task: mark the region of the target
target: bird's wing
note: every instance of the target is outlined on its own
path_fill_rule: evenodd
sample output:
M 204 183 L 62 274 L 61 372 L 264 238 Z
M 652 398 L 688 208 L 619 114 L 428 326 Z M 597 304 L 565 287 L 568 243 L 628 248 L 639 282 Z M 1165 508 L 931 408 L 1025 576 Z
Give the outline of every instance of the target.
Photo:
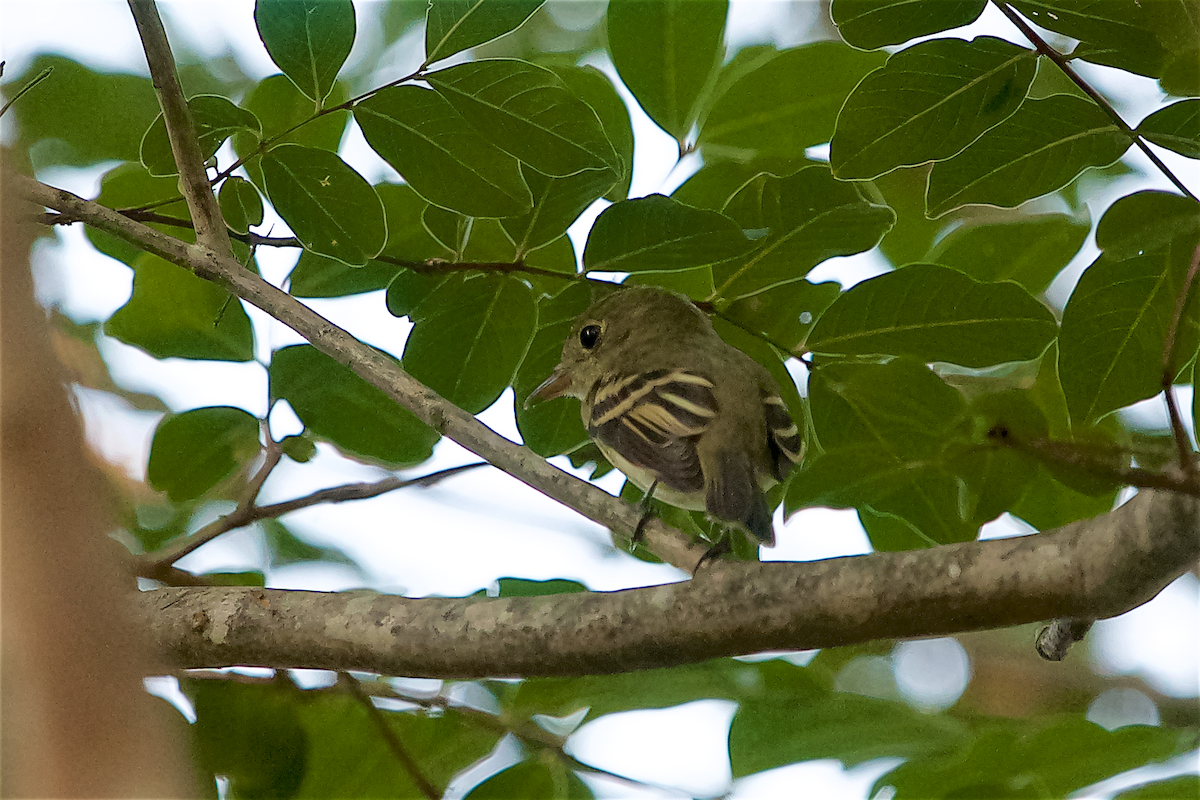
M 620 376 L 601 382 L 595 390 L 587 427 L 591 436 L 614 450 L 632 464 L 646 470 L 666 486 L 684 493 L 703 492 L 704 482 L 695 441 L 708 427 L 718 411 L 710 380 L 678 368 Z
M 771 394 L 764 397 L 763 402 L 768 435 L 768 441 L 772 456 L 772 464 L 775 471 L 775 478 L 782 482 L 793 464 L 799 463 L 804 449 L 804 444 L 798 427 L 791 417 L 785 402 L 780 396 Z

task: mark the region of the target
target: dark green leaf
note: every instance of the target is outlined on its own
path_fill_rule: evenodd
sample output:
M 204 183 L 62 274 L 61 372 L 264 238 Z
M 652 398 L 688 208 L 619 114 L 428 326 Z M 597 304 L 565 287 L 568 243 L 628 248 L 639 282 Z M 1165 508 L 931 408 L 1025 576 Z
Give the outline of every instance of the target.
M 288 402 L 309 431 L 317 437 L 331 442 L 344 451 L 392 466 L 414 465 L 429 458 L 438 434 L 373 386 L 342 365 L 310 346 L 302 345 L 284 348 L 274 353 L 270 367 L 271 394 Z
M 286 75 L 272 75 L 253 88 L 243 105 L 259 119 L 262 125 L 262 139 L 273 139 L 277 136 L 283 137 L 273 144 L 292 143 L 333 151 L 337 150 L 350 116 L 349 111 L 337 111 L 309 121 L 314 113 L 314 102 L 303 95 Z M 252 157 L 260 143 L 260 137 L 241 130 L 233 136 L 234 149 L 239 158 L 247 160 L 245 167 L 251 179 L 262 188 L 261 169 L 257 160 Z M 329 105 L 335 105 L 349 98 L 346 84 L 337 82 L 328 96 Z
M 927 256 L 926 261 L 957 269 L 980 281 L 1014 280 L 1035 296 L 1044 292 L 1054 278 L 1072 259 L 1083 245 L 1091 229 L 1090 220 L 1063 214 L 1043 214 L 987 224 L 965 225 L 955 229 L 938 243 Z
M 1080 40 L 1080 44 L 1071 55 L 1075 57 L 1153 77 L 1158 77 L 1168 56 L 1166 48 L 1152 30 L 1153 24 L 1147 7 L 1158 3 L 1142 3 L 1137 0 L 1107 0 L 1103 2 L 1081 2 L 1077 0 L 1014 0 L 1013 5 L 1038 26 Z
M 260 450 L 258 419 L 242 409 L 220 406 L 201 408 L 164 418 L 156 428 L 150 450 L 147 479 L 155 489 L 166 492 L 173 502 L 181 502 L 198 498 L 228 476 Z
M 316 447 L 314 442 L 309 438 L 303 435 L 290 435 L 284 437 L 279 443 L 281 452 L 296 463 L 308 463 L 316 454 Z
M 1021 287 L 1011 282 L 981 283 L 959 271 L 930 264 L 915 264 L 859 283 L 842 294 L 818 321 L 806 344 L 813 352 L 846 355 L 876 354 L 914 357 L 923 362 L 944 361 L 970 367 L 983 367 L 1010 361 L 1020 361 L 1036 359 L 1055 336 L 1057 328 L 1053 314 Z
M 401 269 L 387 286 L 386 303 L 389 313 L 398 317 L 411 316 L 413 312 L 428 295 L 438 286 L 452 276 L 442 273 L 417 271 L 410 269 Z
M 521 258 L 530 251 L 543 246 L 563 235 L 584 210 L 611 188 L 616 180 L 616 173 L 606 170 L 587 170 L 568 177 L 553 178 L 537 172 L 523 163 L 522 174 L 533 195 L 533 209 L 527 215 L 502 219 L 501 223 L 508 235 L 516 244 L 516 256 Z
M 262 199 L 257 190 L 250 182 L 240 177 L 232 176 L 223 182 L 219 191 L 219 201 L 223 218 L 230 229 L 237 233 L 246 234 L 250 228 L 262 224 L 264 217 L 264 210 Z
M 446 281 L 432 291 L 412 313 L 415 326 L 405 346 L 404 367 L 415 377 L 445 398 L 471 413 L 478 413 L 492 404 L 510 383 L 528 347 L 537 323 L 537 309 L 531 290 L 521 281 L 498 275 L 487 275 L 463 280 L 457 276 Z
M 498 59 L 465 63 L 426 75 L 425 80 L 470 124 L 496 146 L 544 174 L 559 177 L 573 175 L 584 170 L 604 170 L 612 173 L 615 180 L 622 170 L 621 160 L 613 149 L 595 112 L 568 90 L 560 78 L 550 70 L 516 59 Z
M 912 39 L 970 24 L 978 18 L 986 4 L 986 0 L 943 0 L 932 3 L 914 4 L 909 0 L 834 0 L 831 5 L 831 15 L 843 39 L 856 47 L 871 49 L 900 44 Z
M 117 209 L 134 208 L 153 203 L 158 213 L 185 221 L 189 215 L 186 204 L 179 193 L 177 178 L 156 178 L 151 176 L 139 162 L 121 164 L 105 173 L 101 179 L 99 195 L 95 201 L 107 207 Z M 145 252 L 142 248 L 87 225 L 84 233 L 99 251 L 131 266 Z M 193 232 L 189 228 L 154 224 L 149 227 L 190 242 L 195 240 Z
M 1025 727 L 999 726 L 985 732 L 961 751 L 950 755 L 934 753 L 914 758 L 878 779 L 873 792 L 886 785 L 895 787 L 897 799 L 1015 796 L 1008 793 L 1014 787 L 1037 785 L 1040 797 L 1064 797 L 1076 790 L 1151 761 L 1161 761 L 1195 746 L 1196 735 L 1192 732 L 1133 724 L 1110 732 L 1079 717 L 1065 717 L 1041 726 L 1041 730 L 1028 734 Z
M 632 174 L 634 139 L 628 110 L 608 77 L 595 67 L 553 66 L 554 70 L 572 93 L 584 100 L 595 112 L 603 127 L 605 135 L 621 161 L 620 179 L 603 197 L 613 202 L 626 199 Z
M 11 98 L 14 86 L 20 87 L 45 69 L 53 69 L 52 74 L 10 109 L 20 133 L 20 142 L 26 149 L 37 144 L 31 153 L 32 166 L 39 169 L 56 165 L 84 166 L 110 159 L 137 161 L 141 137 L 160 110 L 151 81 L 143 76 L 97 72 L 63 56 L 39 55 L 23 73 L 4 85 L 4 93 Z
M 783 51 L 736 81 L 716 99 L 701 128 L 698 141 L 707 156 L 729 152 L 744 156 L 747 152 L 776 157 L 794 157 L 807 147 L 829 141 L 833 135 L 838 113 L 847 96 L 863 77 L 884 63 L 885 54 L 861 52 L 838 42 L 818 42 Z
M 468 124 L 438 93 L 413 86 L 398 86 L 382 90 L 355 107 L 355 116 L 369 144 L 404 177 L 414 190 L 432 203 L 470 216 L 491 217 L 515 216 L 526 212 L 533 206 L 530 193 L 521 176 L 518 161 L 504 153 Z
M 1013 515 L 1025 521 L 1038 530 L 1050 530 L 1078 520 L 1096 517 L 1111 511 L 1117 498 L 1116 489 L 1100 494 L 1086 494 L 1063 483 L 1043 467 L 1037 470 L 1026 492 L 1010 509 Z
M 1191 798 L 1200 797 L 1200 776 L 1192 775 L 1181 775 L 1175 777 L 1142 785 L 1122 792 L 1114 796 L 1114 800 L 1179 800 L 1183 798 Z
M 1200 95 L 1200 47 L 1193 47 L 1192 49 L 1179 53 L 1172 57 L 1165 67 L 1159 80 L 1160 86 L 1164 92 L 1178 96 L 1191 96 Z
M 739 325 L 762 335 L 775 346 L 789 353 L 804 341 L 815 323 L 840 293 L 840 285 L 832 281 L 814 284 L 806 280 L 799 280 L 734 302 L 721 313 Z
M 220 571 L 203 573 L 204 583 L 218 586 L 240 586 L 265 587 L 266 577 L 261 571 Z
M 729 201 L 724 211 L 745 229 L 766 229 L 769 233 L 743 256 L 715 263 L 713 271 L 717 296 L 729 301 L 745 297 L 769 288 L 801 279 L 814 267 L 828 258 L 859 253 L 873 248 L 894 223 L 895 215 L 889 207 L 869 203 L 855 184 L 835 180 L 826 165 L 804 167 L 786 179 L 764 174 L 749 183 Z
M 1174 151 L 1190 158 L 1200 158 L 1200 99 L 1192 99 L 1172 104 L 1155 112 L 1142 121 L 1136 132 L 1153 143 Z
M 307 702 L 295 704 L 295 713 L 308 735 L 308 768 L 297 795 L 306 798 L 406 798 L 425 797 L 408 770 L 399 765 L 393 750 L 381 734 L 378 726 L 362 703 L 346 694 L 320 693 Z M 454 776 L 488 754 L 502 734 L 475 722 L 462 712 L 451 707 L 439 716 L 398 712 L 380 709 L 385 723 L 420 769 L 422 775 L 442 792 Z
M 1132 142 L 1095 103 L 1071 95 L 1057 95 L 1041 100 L 1029 100 L 1010 118 L 985 134 L 964 151 L 950 160 L 935 163 L 930 173 L 927 200 L 928 215 L 936 217 L 964 204 L 979 203 L 1011 207 L 1065 186 L 1089 166 L 1105 166 L 1119 159 Z
M 1082 275 L 1064 310 L 1060 343 L 1059 372 L 1072 418 L 1078 423 L 1087 423 L 1125 405 L 1156 395 L 1161 390 L 1163 349 L 1176 298 L 1184 283 L 1192 252 L 1200 236 L 1200 207 L 1194 201 L 1161 192 L 1141 192 L 1120 199 L 1109 208 L 1097 227 L 1097 243 L 1104 252 Z M 1184 366 L 1194 352 L 1194 337 L 1190 349 L 1177 344 L 1176 370 Z M 1195 322 L 1197 303 L 1192 302 L 1181 326 L 1181 341 Z
M 373 260 L 361 267 L 352 267 L 343 262 L 305 250 L 301 254 L 289 277 L 289 291 L 294 297 L 311 298 L 338 297 L 380 290 L 387 287 L 396 275 L 405 268 L 389 263 Z
M 559 761 L 545 763 L 526 761 L 507 768 L 478 785 L 466 795 L 466 800 L 512 800 L 517 797 L 526 800 L 589 800 L 594 797 L 589 787 Z
M 612 60 L 622 80 L 651 119 L 679 141 L 685 138 L 695 117 L 695 105 L 713 69 L 720 61 L 728 4 L 727 0 L 615 0 L 609 4 L 607 19 L 607 36 Z
M 673 200 L 695 207 L 718 211 L 722 210 L 733 196 L 747 183 L 762 173 L 778 175 L 790 175 L 802 167 L 817 164 L 802 158 L 798 160 L 778 159 L 757 159 L 744 163 L 736 161 L 720 161 L 705 164 L 693 174 L 671 194 Z
M 132 296 L 104 325 L 107 334 L 144 350 L 157 358 L 171 357 L 249 362 L 254 356 L 254 337 L 249 319 L 241 303 L 222 288 L 156 256 L 146 253 L 133 263 L 134 279 Z
M 499 597 L 530 597 L 582 592 L 586 592 L 588 587 L 576 581 L 556 579 L 552 580 L 533 580 L 507 577 L 498 579 Z
M 897 215 L 896 223 L 880 242 L 879 249 L 893 265 L 897 267 L 922 260 L 938 236 L 952 227 L 956 220 L 963 216 L 962 212 L 950 214 L 938 220 L 929 220 L 925 214 L 925 193 L 931 164 L 919 167 L 898 169 L 863 185 L 866 194 L 876 202 L 886 203 Z
M 616 203 L 598 217 L 589 234 L 583 257 L 584 269 L 590 272 L 676 271 L 715 263 L 748 250 L 752 245 L 743 235 L 737 223 L 722 214 L 690 207 L 658 194 Z
M 573 283 L 556 296 L 540 301 L 538 308 L 538 327 L 514 380 L 517 425 L 525 444 L 541 456 L 548 457 L 568 452 L 587 440 L 587 434 L 582 424 L 579 402 L 576 398 L 563 397 L 537 403 L 528 408 L 523 407 L 526 397 L 548 376 L 560 360 L 564 343 L 576 319 L 591 303 L 591 290 L 583 283 Z
M 356 31 L 355 13 L 351 0 L 256 0 L 254 17 L 260 37 L 272 59 L 300 90 L 320 106 L 331 91 L 337 75 L 352 49 Z
M 948 158 L 963 150 L 985 132 L 1011 116 L 1021 104 L 1037 70 L 1035 53 L 994 37 L 979 37 L 969 42 L 956 39 L 937 39 L 916 45 L 892 55 L 885 66 L 866 77 L 849 96 L 837 120 L 837 130 L 831 141 L 830 162 L 835 174 L 842 180 L 875 178 L 895 168 Z
M 355 562 L 341 550 L 335 547 L 320 547 L 298 538 L 291 529 L 274 518 L 261 521 L 265 534 L 265 541 L 270 563 L 272 569 L 298 563 L 311 562 L 322 562 L 354 566 Z
M 266 191 L 277 211 L 308 250 L 342 261 L 352 266 L 362 266 L 381 251 L 388 237 L 382 203 L 371 185 L 333 152 L 296 145 L 282 145 L 271 150 L 262 160 Z
M 237 106 L 226 97 L 215 95 L 199 95 L 188 99 L 187 104 L 195 126 L 202 158 L 205 162 L 214 155 L 225 140 L 239 131 L 248 131 L 255 135 L 261 135 L 261 125 L 253 113 Z M 140 159 L 152 175 L 163 176 L 178 174 L 163 116 L 160 114 L 145 132 L 140 145 Z
M 432 63 L 464 50 L 489 41 L 518 28 L 541 6 L 544 0 L 431 0 L 426 19 L 426 64 Z
M 181 687 L 192 701 L 197 717 L 192 729 L 197 752 L 198 767 L 211 776 L 222 775 L 230 781 L 230 793 L 237 797 L 269 799 L 294 797 L 311 763 L 308 754 L 312 744 L 296 713 L 296 706 L 286 694 L 271 686 L 244 684 L 231 680 L 182 680 Z

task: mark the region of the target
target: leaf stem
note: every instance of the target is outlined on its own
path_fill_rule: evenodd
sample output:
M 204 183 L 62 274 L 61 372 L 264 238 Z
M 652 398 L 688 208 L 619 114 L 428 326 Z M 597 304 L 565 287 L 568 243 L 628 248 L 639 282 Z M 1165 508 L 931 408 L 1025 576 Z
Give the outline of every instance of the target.
M 1162 384 L 1173 436 L 1178 450 L 1180 466 L 1186 475 L 1193 480 L 1200 480 L 1200 474 L 1197 469 L 1195 453 L 1192 449 L 1190 440 L 1184 427 L 1173 388 L 1175 373 L 1172 363 L 1172 357 L 1178 333 L 1187 302 L 1200 272 L 1200 242 L 1193 252 L 1185 280 L 1176 297 L 1164 342 L 1162 358 Z
M 27 93 L 44 80 L 52 73 L 54 67 L 47 67 L 25 85 L 7 102 L 0 109 L 0 118 L 9 110 L 9 108 Z
M 1106 98 L 1083 79 L 1071 66 L 1067 57 L 1048 45 L 1018 13 L 1002 0 L 990 0 L 1034 46 L 1037 51 L 1051 60 L 1112 119 L 1119 129 L 1128 136 L 1160 171 L 1186 196 L 1197 201 L 1196 196 L 1161 160 L 1150 148 L 1143 138 L 1127 124 Z

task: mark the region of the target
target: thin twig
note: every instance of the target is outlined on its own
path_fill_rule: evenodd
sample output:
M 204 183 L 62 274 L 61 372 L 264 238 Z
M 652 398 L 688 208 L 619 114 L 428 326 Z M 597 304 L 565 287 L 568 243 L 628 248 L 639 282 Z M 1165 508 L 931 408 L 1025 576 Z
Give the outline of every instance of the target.
M 1197 198 L 1178 177 L 1174 175 L 1171 171 L 1149 147 L 1142 137 L 1133 130 L 1106 99 L 1077 74 L 1070 64 L 1068 58 L 1047 44 L 1022 17 L 1002 0 L 992 0 L 993 4 L 1009 19 L 1034 46 L 1037 51 L 1051 60 L 1112 119 L 1119 129 L 1131 138 L 1157 168 L 1187 197 L 1197 201 Z
M 382 711 L 374 705 L 370 697 L 363 691 L 359 681 L 348 673 L 342 671 L 339 675 L 339 682 L 347 688 L 349 692 L 363 707 L 375 725 L 388 748 L 400 763 L 421 792 L 430 800 L 438 800 L 442 794 L 425 776 L 416 760 L 404 745 Z
M 1184 427 L 1173 388 L 1175 375 L 1172 360 L 1176 340 L 1187 302 L 1200 272 L 1200 242 L 1193 252 L 1186 278 L 1176 297 L 1165 338 L 1162 359 L 1162 383 L 1172 431 L 1177 447 L 1180 465 L 1186 475 L 1193 480 L 1200 478 L 1190 440 Z
M 153 84 L 157 93 L 176 166 L 179 171 L 181 186 L 195 227 L 197 243 L 222 258 L 232 258 L 232 250 L 224 220 L 208 179 L 194 124 L 180 85 L 172 52 L 154 0 L 127 0 L 142 42 Z
M 2 117 L 9 109 L 15 103 L 22 97 L 49 76 L 53 72 L 53 67 L 47 67 L 25 85 L 7 102 L 0 109 L 0 117 Z
M 300 498 L 259 507 L 252 503 L 274 464 L 268 460 L 251 480 L 250 485 L 258 487 L 248 492 L 249 502 L 241 505 L 231 513 L 208 524 L 191 536 L 177 542 L 173 545 L 147 554 L 137 567 L 137 575 L 155 578 L 167 567 L 222 534 L 260 520 L 278 518 L 288 513 L 322 503 L 335 503 L 372 498 L 397 489 L 413 486 L 428 487 L 450 477 L 488 464 L 482 461 L 445 469 L 410 479 L 389 478 L 373 483 L 354 483 L 317 491 Z

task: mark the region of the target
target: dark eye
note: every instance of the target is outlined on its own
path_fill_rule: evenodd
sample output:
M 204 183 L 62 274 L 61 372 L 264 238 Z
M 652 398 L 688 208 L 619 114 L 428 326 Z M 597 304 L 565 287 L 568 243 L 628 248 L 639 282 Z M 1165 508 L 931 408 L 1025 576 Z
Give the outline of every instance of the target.
M 579 334 L 580 342 L 585 349 L 590 350 L 594 348 L 600 339 L 601 329 L 598 325 L 588 325 L 583 327 Z

